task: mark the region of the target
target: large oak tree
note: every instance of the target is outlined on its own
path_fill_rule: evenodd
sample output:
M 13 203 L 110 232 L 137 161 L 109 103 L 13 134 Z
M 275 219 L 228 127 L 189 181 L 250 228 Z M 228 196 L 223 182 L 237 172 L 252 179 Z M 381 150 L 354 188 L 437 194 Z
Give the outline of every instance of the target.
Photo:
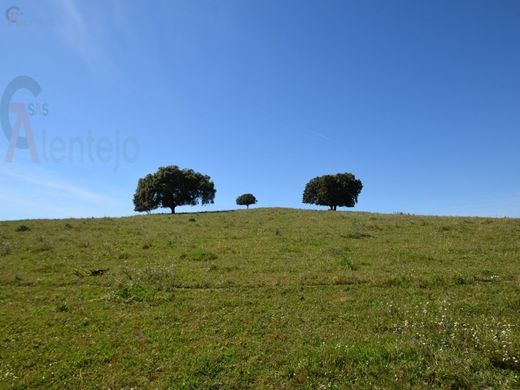
M 160 167 L 156 173 L 147 175 L 143 178 L 139 179 L 137 188 L 133 199 L 136 212 L 149 212 L 154 209 L 161 208 L 169 208 L 173 214 L 177 206 L 202 204 L 203 205 L 213 203 L 216 191 L 214 185 L 209 176 L 196 172 L 191 169 L 181 169 L 177 166 L 169 166 L 165 167 Z
M 309 181 L 305 188 L 303 196 L 303 203 L 313 204 L 327 206 L 332 210 L 336 210 L 339 207 L 354 207 L 358 200 L 358 197 L 363 187 L 362 182 L 356 178 L 352 173 L 339 173 L 335 175 L 325 175 L 317 177 Z

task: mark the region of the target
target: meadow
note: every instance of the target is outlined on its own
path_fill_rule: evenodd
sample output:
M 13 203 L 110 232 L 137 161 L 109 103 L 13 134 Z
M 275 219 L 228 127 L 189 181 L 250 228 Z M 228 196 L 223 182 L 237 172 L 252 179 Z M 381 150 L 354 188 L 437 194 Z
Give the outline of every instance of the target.
M 93 219 L 14 221 L 0 223 L 0 388 L 237 389 L 461 388 L 520 388 L 520 219 L 457 218 L 280 209 L 255 209 L 238 211 Z

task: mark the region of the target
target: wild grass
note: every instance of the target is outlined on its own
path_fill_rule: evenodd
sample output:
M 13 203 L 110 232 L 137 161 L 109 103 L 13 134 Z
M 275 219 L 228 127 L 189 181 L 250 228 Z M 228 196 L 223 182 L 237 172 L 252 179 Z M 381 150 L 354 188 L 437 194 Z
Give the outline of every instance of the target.
M 232 212 L 144 216 L 116 219 L 0 222 L 0 388 L 208 388 L 325 389 L 376 388 L 519 388 L 520 378 L 520 219 L 450 218 L 276 209 L 258 209 Z

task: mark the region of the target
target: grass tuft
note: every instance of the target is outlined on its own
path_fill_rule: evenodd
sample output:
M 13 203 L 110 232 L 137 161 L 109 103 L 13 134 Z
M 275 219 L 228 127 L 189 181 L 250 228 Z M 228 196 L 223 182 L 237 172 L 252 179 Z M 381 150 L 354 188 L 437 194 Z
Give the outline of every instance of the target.
M 17 227 L 15 231 L 18 232 L 24 232 L 32 230 L 26 225 L 22 224 Z

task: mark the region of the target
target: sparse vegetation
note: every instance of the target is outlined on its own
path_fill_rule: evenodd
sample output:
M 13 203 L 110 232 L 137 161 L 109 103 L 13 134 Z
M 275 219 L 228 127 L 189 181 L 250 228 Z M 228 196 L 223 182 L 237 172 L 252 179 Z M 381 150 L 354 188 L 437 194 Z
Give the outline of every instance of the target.
M 16 232 L 20 222 L 0 222 L 0 375 L 0 388 L 167 388 L 178 389 L 223 388 L 309 389 L 392 388 L 518 388 L 520 384 L 520 278 L 520 219 L 449 218 L 275 209 L 258 209 L 232 212 L 142 216 L 129 218 L 74 220 L 72 230 L 59 221 L 24 221 L 31 229 L 22 234 Z

